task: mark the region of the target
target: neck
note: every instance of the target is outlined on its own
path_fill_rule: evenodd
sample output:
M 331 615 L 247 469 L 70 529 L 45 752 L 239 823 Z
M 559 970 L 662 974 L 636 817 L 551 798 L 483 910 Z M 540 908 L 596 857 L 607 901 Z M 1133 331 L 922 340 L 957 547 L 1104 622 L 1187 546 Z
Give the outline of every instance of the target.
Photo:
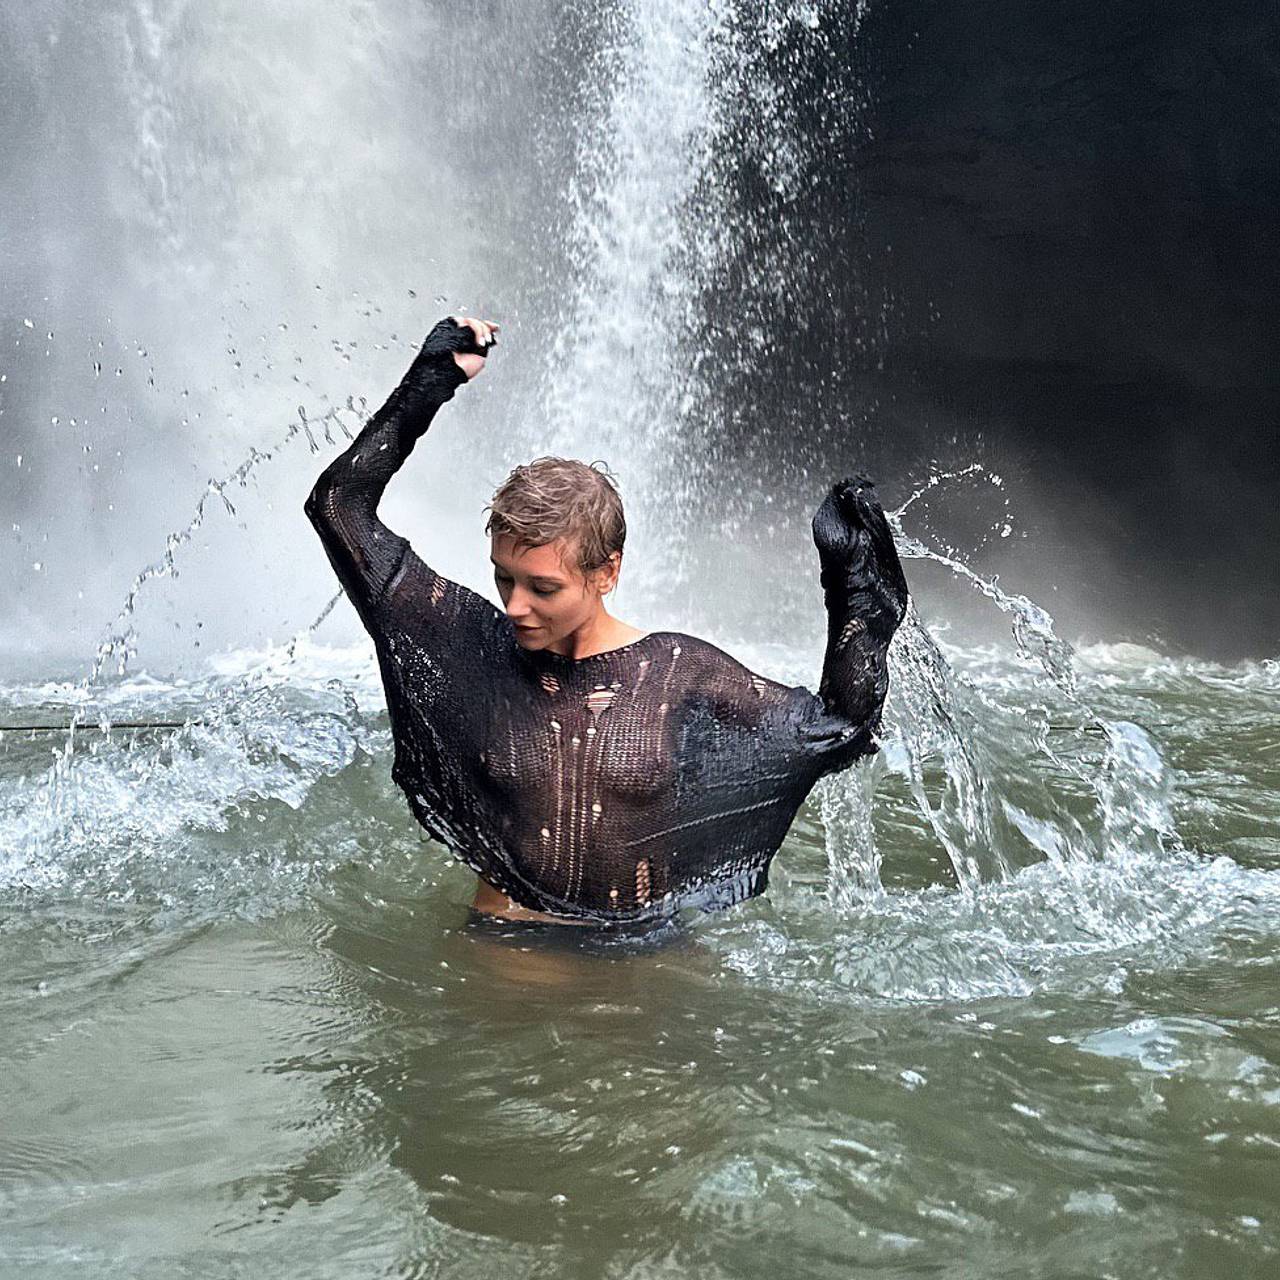
M 580 627 L 562 640 L 550 646 L 551 651 L 574 660 L 592 656 L 621 646 L 641 637 L 643 633 L 610 616 L 602 605 L 599 610 Z

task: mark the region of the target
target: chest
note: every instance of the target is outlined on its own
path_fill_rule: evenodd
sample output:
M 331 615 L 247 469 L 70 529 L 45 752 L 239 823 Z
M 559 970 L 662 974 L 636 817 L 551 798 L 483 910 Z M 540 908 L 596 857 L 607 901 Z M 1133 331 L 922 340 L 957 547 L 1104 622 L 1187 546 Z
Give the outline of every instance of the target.
M 479 765 L 490 787 L 509 794 L 572 793 L 584 803 L 604 803 L 610 797 L 651 797 L 669 791 L 673 784 L 674 709 L 670 703 L 615 681 L 561 683 L 555 676 L 544 674 L 532 685 L 505 695 L 500 692 L 490 702 Z

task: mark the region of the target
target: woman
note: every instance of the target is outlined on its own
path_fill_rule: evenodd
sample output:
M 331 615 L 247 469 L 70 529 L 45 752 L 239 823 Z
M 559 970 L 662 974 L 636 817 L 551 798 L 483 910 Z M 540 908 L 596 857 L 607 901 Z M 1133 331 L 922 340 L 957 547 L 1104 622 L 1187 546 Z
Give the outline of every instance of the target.
M 818 778 L 872 752 L 887 684 L 886 651 L 906 608 L 907 589 L 890 531 L 868 481 L 850 479 L 834 486 L 813 520 L 828 615 L 828 641 L 819 696 L 762 679 L 704 640 L 673 632 L 643 633 L 610 616 L 603 601 L 618 579 L 625 534 L 621 505 L 608 479 L 587 465 L 549 458 L 515 471 L 494 497 L 489 524 L 496 581 L 505 614 L 464 587 L 440 577 L 376 517 L 378 499 L 440 407 L 484 367 L 498 327 L 477 319 L 446 318 L 431 331 L 403 381 L 350 447 L 323 472 L 305 505 L 343 585 L 375 642 L 396 746 L 393 773 L 420 824 L 480 875 L 476 909 L 509 918 L 620 924 L 665 919 L 682 907 L 723 908 L 765 890 L 768 867 L 802 802 Z

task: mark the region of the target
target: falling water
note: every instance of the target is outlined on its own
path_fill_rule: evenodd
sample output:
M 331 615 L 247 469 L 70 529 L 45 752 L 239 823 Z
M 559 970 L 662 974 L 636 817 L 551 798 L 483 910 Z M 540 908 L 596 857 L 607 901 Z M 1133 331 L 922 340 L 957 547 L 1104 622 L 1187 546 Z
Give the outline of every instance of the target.
M 550 364 L 557 372 L 547 394 L 548 453 L 605 458 L 624 473 L 633 506 L 643 513 L 630 558 L 637 564 L 662 566 L 646 585 L 660 589 L 681 575 L 683 529 L 697 481 L 696 444 L 690 421 L 688 387 L 701 357 L 696 321 L 699 274 L 708 264 L 689 261 L 689 203 L 709 163 L 716 105 L 710 77 L 712 45 L 722 20 L 721 6 L 669 2 L 621 6 L 612 38 L 599 51 L 589 74 L 607 79 L 607 106 L 582 132 L 577 169 L 566 200 L 571 217 L 567 255 L 577 274 L 559 317 Z

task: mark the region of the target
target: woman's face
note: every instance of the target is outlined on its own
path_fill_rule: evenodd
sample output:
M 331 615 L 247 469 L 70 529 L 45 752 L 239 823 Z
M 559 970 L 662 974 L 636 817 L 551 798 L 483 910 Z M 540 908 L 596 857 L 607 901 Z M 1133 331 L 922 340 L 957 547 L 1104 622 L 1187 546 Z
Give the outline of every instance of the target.
M 491 554 L 497 590 L 515 630 L 517 642 L 525 649 L 548 649 L 581 629 L 601 612 L 603 597 L 616 583 L 617 567 L 613 564 L 585 575 L 577 566 L 576 549 L 563 538 L 534 548 L 520 543 L 508 535 L 493 536 Z

